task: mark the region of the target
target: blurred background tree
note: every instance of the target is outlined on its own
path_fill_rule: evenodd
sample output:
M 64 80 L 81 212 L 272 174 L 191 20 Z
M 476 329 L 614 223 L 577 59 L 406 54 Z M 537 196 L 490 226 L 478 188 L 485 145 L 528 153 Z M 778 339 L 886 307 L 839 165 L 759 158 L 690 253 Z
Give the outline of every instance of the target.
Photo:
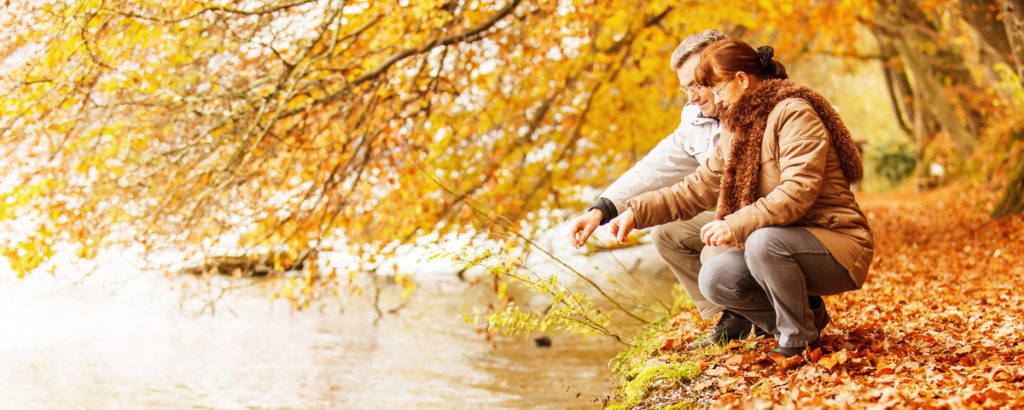
M 1022 115 L 1020 1 L 748 1 L 438 0 L 382 2 L 337 0 L 195 1 L 64 0 L 5 4 L 1 24 L 0 133 L 4 150 L 1 215 L 9 228 L 3 252 L 17 272 L 29 272 L 53 255 L 58 244 L 71 243 L 80 257 L 90 258 L 104 248 L 140 246 L 150 252 L 181 249 L 200 257 L 228 250 L 278 249 L 294 258 L 341 244 L 364 257 L 366 269 L 376 269 L 399 245 L 455 233 L 485 236 L 515 230 L 531 235 L 581 210 L 598 188 L 605 186 L 675 127 L 683 100 L 667 57 L 684 35 L 714 27 L 755 44 L 772 44 L 795 78 L 824 91 L 865 145 L 877 188 L 925 175 L 934 162 L 953 174 L 979 173 L 1007 190 L 997 216 L 1021 211 Z

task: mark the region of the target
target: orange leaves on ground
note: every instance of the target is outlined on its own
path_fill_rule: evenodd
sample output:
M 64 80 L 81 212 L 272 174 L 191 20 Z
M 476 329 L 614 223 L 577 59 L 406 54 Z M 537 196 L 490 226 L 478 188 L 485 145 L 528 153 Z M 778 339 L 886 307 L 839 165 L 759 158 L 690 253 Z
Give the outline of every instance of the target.
M 991 221 L 987 213 L 998 194 L 997 189 L 962 184 L 923 194 L 878 194 L 860 198 L 876 240 L 876 256 L 865 288 L 825 299 L 834 322 L 822 333 L 821 348 L 791 362 L 761 356 L 776 343 L 770 340 L 745 340 L 729 344 L 722 353 L 706 356 L 689 353 L 680 360 L 706 360 L 706 372 L 694 384 L 717 390 L 718 406 L 747 407 L 754 405 L 861 407 L 878 405 L 904 407 L 1024 407 L 1024 264 L 1024 215 Z M 677 321 L 680 334 L 702 334 L 684 321 Z

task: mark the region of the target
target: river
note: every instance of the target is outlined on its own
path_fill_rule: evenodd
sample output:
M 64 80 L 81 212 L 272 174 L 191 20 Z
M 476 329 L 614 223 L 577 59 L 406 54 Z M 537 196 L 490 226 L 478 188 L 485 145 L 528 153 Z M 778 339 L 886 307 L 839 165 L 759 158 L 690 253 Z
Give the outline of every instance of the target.
M 471 408 L 598 408 L 615 383 L 607 362 L 624 346 L 608 337 L 584 337 L 558 333 L 550 336 L 551 347 L 539 347 L 533 338 L 497 336 L 488 341 L 463 320 L 463 306 L 485 306 L 494 296 L 483 284 L 471 286 L 450 273 L 417 277 L 419 288 L 404 300 L 397 286 L 382 286 L 380 306 L 386 312 L 380 318 L 369 297 L 349 295 L 329 299 L 307 310 L 295 311 L 256 287 L 237 289 L 217 302 L 215 314 L 197 312 L 194 282 L 183 291 L 184 279 L 134 273 L 97 272 L 74 280 L 41 272 L 19 280 L 9 273 L 0 273 L 0 408 Z M 656 264 L 640 268 L 650 272 L 644 280 L 671 285 L 671 275 Z M 634 251 L 634 255 L 655 255 L 648 245 Z

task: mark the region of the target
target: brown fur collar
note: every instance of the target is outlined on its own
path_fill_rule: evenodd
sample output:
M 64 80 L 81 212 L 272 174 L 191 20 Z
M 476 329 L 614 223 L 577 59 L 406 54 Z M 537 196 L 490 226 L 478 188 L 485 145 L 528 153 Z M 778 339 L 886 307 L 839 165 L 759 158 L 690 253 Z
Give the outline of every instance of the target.
M 789 80 L 769 79 L 762 82 L 759 88 L 745 94 L 721 115 L 723 126 L 732 133 L 732 137 L 729 158 L 723 173 L 716 217 L 721 219 L 756 200 L 763 137 L 765 133 L 768 115 L 777 104 L 788 98 L 800 98 L 809 103 L 821 120 L 830 136 L 839 158 L 840 166 L 846 178 L 851 184 L 859 181 L 863 175 L 861 158 L 849 131 L 832 106 L 823 96 L 808 87 Z

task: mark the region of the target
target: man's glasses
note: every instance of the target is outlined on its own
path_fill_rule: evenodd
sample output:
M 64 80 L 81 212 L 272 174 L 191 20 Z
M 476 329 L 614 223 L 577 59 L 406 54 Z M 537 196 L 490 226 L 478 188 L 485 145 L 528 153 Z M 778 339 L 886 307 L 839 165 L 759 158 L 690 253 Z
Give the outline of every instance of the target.
M 692 84 L 687 86 L 679 88 L 679 92 L 682 94 L 694 95 L 700 93 L 704 91 L 705 87 L 698 84 Z

